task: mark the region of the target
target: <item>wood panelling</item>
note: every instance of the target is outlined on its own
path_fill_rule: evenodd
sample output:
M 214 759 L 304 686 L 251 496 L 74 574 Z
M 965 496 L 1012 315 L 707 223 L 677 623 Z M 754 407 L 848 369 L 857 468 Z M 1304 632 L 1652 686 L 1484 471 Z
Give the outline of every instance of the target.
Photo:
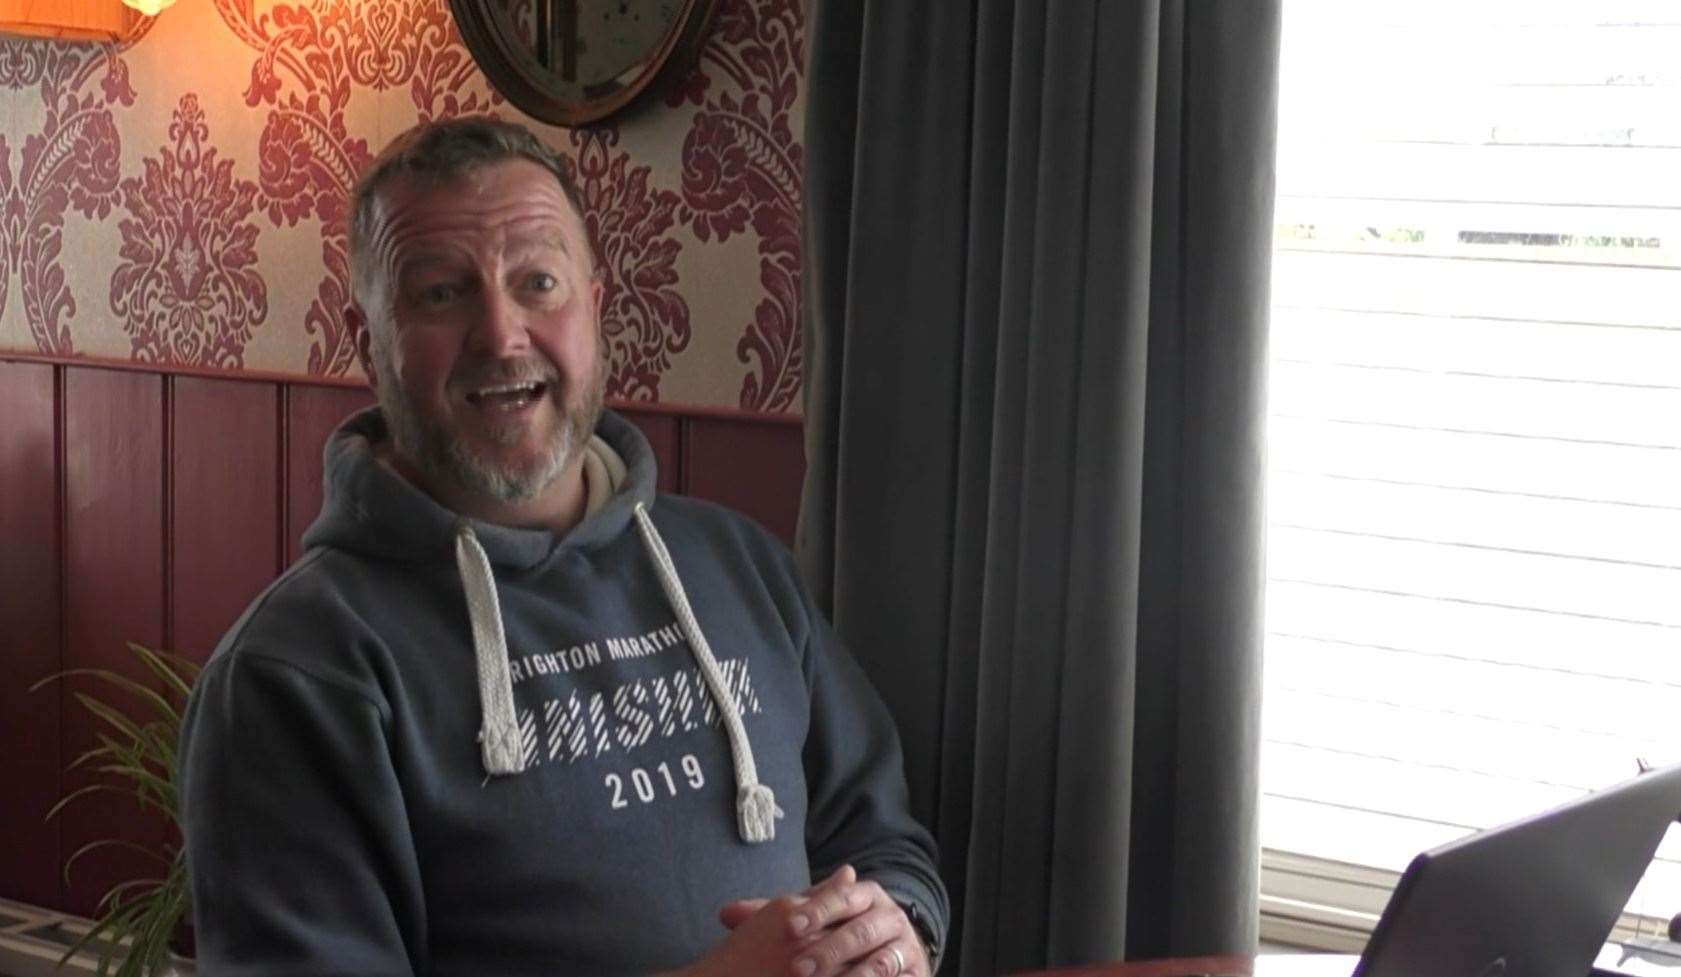
M 682 492 L 715 501 L 752 516 L 791 546 L 797 521 L 805 463 L 802 425 L 775 421 L 747 424 L 732 418 L 693 417 L 684 421 Z
M 111 691 L 80 680 L 29 694 L 28 685 L 63 668 L 100 667 L 140 675 L 125 646 L 131 640 L 203 659 L 254 595 L 298 554 L 298 539 L 321 507 L 321 449 L 329 433 L 346 415 L 373 402 L 371 392 L 359 387 L 107 365 L 42 362 L 0 357 L 0 718 L 0 897 L 86 914 L 110 885 L 151 868 L 136 856 L 105 850 L 79 862 L 68 891 L 60 883 L 63 859 L 90 840 L 115 836 L 154 845 L 166 836 L 162 826 L 116 796 L 85 797 L 52 823 L 41 819 L 57 798 L 88 780 L 63 771 L 70 759 L 94 745 L 95 722 L 69 695 L 77 689 Z M 638 404 L 618 408 L 647 435 L 657 459 L 660 489 L 704 496 L 742 510 L 785 538 L 791 539 L 804 466 L 800 424 L 784 418 Z
M 631 409 L 619 410 L 624 418 L 635 424 L 649 442 L 656 460 L 658 476 L 657 484 L 660 491 L 675 492 L 679 490 L 681 427 L 683 422 L 678 416 Z
M 132 641 L 159 648 L 164 642 L 165 575 L 164 498 L 165 376 L 78 367 L 65 369 L 63 381 L 65 501 L 63 662 L 66 668 L 104 668 L 139 677 L 144 674 L 125 646 Z M 103 793 L 82 797 L 62 813 L 62 854 L 96 839 L 112 837 L 156 843 L 162 828 L 125 798 Z M 64 898 L 69 910 L 87 915 L 110 885 L 156 868 L 124 849 L 106 849 L 77 863 Z M 63 703 L 64 755 L 72 758 L 97 745 L 98 722 L 68 696 Z M 111 699 L 111 688 L 82 677 L 63 682 L 64 691 L 84 690 Z M 64 775 L 66 792 L 90 781 L 80 770 Z
M 169 642 L 175 652 L 200 661 L 206 659 L 225 630 L 281 568 L 279 426 L 279 391 L 271 384 L 175 376 L 171 416 Z
M 375 402 L 371 391 L 359 388 L 321 387 L 291 384 L 284 391 L 286 425 L 285 522 L 282 530 L 289 563 L 301 554 L 300 538 L 319 512 L 322 500 L 323 449 L 329 434 L 346 416 Z
M 0 362 L 0 541 L 0 661 L 0 792 L 6 796 L 0 807 L 0 895 L 38 904 L 55 904 L 60 896 L 58 864 L 59 824 L 42 820 L 58 797 L 63 758 L 60 748 L 60 692 L 50 687 L 31 693 L 30 686 L 60 669 L 59 536 L 59 480 L 57 476 L 55 368 L 44 364 Z

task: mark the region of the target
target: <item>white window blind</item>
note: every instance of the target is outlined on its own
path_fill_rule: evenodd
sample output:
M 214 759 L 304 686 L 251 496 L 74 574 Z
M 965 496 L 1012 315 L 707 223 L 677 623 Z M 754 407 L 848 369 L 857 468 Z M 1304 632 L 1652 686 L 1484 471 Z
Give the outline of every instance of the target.
M 1671 0 L 1380 2 L 1286 0 L 1282 58 L 1271 375 L 1268 569 L 1261 832 L 1270 859 L 1319 860 L 1396 872 L 1419 850 L 1539 810 L 1635 774 L 1635 759 L 1681 760 L 1681 4 Z M 1673 831 L 1629 910 L 1658 918 L 1681 912 L 1681 842 Z

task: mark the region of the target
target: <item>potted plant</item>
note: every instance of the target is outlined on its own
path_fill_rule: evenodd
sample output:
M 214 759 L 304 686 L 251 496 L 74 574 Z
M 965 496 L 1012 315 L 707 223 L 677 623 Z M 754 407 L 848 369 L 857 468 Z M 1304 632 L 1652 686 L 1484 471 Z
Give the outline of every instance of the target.
M 75 691 L 72 696 L 99 721 L 96 746 L 74 759 L 69 768 L 87 770 L 103 778 L 67 794 L 48 813 L 49 820 L 79 798 L 98 792 L 113 792 L 136 799 L 142 807 L 163 814 L 178 838 L 180 826 L 175 787 L 176 751 L 185 701 L 200 666 L 176 655 L 129 643 L 127 648 L 162 685 L 161 691 L 109 669 L 72 668 L 36 683 L 34 689 L 70 676 L 87 676 L 140 703 L 143 719 L 137 720 L 94 693 Z M 78 859 L 97 850 L 116 847 L 140 852 L 159 863 L 160 876 L 119 882 L 100 898 L 93 927 L 60 958 L 60 967 L 83 948 L 98 945 L 98 974 L 120 977 L 152 977 L 193 972 L 190 956 L 190 901 L 184 854 L 178 844 L 169 844 L 160 852 L 123 839 L 106 838 L 83 845 L 65 861 L 65 879 Z

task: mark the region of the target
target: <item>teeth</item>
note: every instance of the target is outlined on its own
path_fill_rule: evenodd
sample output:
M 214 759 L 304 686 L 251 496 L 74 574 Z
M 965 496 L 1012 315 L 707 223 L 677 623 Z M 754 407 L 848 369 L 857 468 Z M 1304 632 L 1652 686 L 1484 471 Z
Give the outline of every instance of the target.
M 538 397 L 546 384 L 542 381 L 506 384 L 482 387 L 468 392 L 467 399 L 474 404 L 482 404 L 488 399 L 508 399 L 521 401 Z

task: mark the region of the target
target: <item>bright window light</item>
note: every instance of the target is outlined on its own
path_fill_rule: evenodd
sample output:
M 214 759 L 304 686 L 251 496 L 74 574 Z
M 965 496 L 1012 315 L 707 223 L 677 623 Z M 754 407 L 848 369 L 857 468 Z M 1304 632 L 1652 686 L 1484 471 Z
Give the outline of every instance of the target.
M 1371 2 L 1286 0 L 1282 60 L 1271 376 L 1267 626 L 1261 840 L 1268 852 L 1397 872 L 1417 852 L 1633 776 L 1638 757 L 1655 764 L 1681 760 L 1681 56 L 1681 6 L 1670 0 Z M 1681 911 L 1681 840 L 1673 830 L 1628 910 L 1662 920 Z

